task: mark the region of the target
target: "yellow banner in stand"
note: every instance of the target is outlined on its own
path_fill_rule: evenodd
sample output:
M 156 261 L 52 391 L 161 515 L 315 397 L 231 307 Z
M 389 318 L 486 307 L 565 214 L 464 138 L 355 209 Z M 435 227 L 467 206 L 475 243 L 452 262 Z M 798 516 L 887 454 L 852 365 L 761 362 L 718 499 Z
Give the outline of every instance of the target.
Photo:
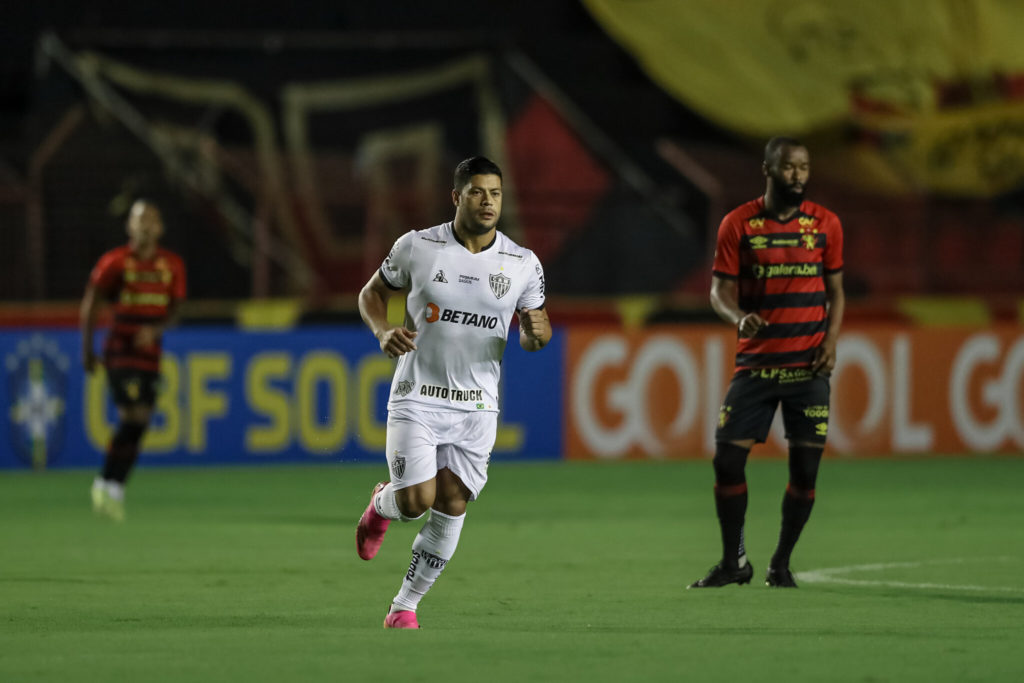
M 585 6 L 610 35 L 631 52 L 654 81 L 684 104 L 716 123 L 744 135 L 763 137 L 784 133 L 798 135 L 851 122 L 854 98 L 887 105 L 887 109 L 925 116 L 937 110 L 935 83 L 974 82 L 1002 74 L 1024 74 L 1024 41 L 1020 40 L 1020 27 L 1024 25 L 1024 3 L 952 0 L 889 0 L 885 2 L 746 0 L 584 0 Z M 944 122 L 925 119 L 923 124 L 935 127 Z
M 1024 185 L 1024 102 L 991 104 L 913 117 L 890 115 L 868 115 L 857 117 L 861 128 L 876 132 L 884 142 L 879 151 L 893 169 L 905 178 L 911 186 L 951 195 L 992 196 Z

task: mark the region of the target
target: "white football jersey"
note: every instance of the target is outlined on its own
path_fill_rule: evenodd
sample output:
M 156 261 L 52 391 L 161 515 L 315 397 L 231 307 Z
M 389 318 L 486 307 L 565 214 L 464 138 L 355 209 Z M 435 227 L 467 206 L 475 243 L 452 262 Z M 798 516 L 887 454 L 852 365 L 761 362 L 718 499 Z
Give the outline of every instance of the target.
M 500 367 L 511 321 L 519 308 L 541 309 L 545 302 L 545 282 L 541 264 L 532 251 L 519 246 L 498 230 L 490 246 L 474 255 L 455 237 L 452 221 L 426 230 L 410 231 L 398 239 L 379 271 L 385 283 L 394 290 L 409 288 L 406 304 L 406 327 L 419 333 L 414 341 L 418 349 L 399 356 L 388 404 L 388 409 L 412 403 L 439 409 L 497 412 Z

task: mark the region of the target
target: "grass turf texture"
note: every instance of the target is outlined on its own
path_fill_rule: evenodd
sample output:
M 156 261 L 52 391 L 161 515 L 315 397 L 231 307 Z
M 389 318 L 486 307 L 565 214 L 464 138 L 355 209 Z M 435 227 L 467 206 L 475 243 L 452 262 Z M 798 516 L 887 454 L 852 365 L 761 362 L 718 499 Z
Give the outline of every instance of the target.
M 5 473 L 0 476 L 0 681 L 486 681 L 955 681 L 1023 681 L 1024 581 L 1021 577 L 1024 459 L 943 459 L 825 461 L 819 481 L 817 507 L 793 558 L 795 572 L 869 564 L 910 563 L 906 565 L 841 572 L 832 577 L 866 584 L 806 581 L 796 591 L 766 588 L 762 579 L 777 533 L 785 463 L 752 459 L 746 544 L 757 573 L 751 586 L 685 591 L 718 557 L 719 543 L 711 496 L 712 470 L 708 462 L 588 464 L 495 464 L 482 501 L 471 505 L 459 551 L 419 609 L 420 632 L 383 631 L 382 616 L 404 573 L 418 524 L 393 524 L 377 559 L 364 563 L 354 554 L 353 527 L 384 468 L 366 466 L 140 470 L 129 488 L 127 523 L 119 525 L 92 517 L 87 499 L 91 472 Z

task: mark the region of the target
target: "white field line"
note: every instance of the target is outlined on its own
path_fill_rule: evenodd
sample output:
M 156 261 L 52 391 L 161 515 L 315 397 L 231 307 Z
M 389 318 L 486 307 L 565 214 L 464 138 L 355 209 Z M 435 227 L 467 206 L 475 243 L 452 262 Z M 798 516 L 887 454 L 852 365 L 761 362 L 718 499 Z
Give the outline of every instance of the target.
M 931 589 L 973 591 L 989 591 L 1019 593 L 1024 593 L 1024 587 L 996 586 L 985 586 L 966 584 L 920 583 L 897 581 L 851 579 L 842 575 L 858 572 L 883 571 L 890 569 L 911 569 L 939 565 L 977 563 L 1014 562 L 1014 558 L 1004 557 L 994 558 L 960 558 L 907 562 L 879 563 L 819 569 L 796 573 L 797 578 L 808 583 L 829 583 L 845 585 L 921 589 Z

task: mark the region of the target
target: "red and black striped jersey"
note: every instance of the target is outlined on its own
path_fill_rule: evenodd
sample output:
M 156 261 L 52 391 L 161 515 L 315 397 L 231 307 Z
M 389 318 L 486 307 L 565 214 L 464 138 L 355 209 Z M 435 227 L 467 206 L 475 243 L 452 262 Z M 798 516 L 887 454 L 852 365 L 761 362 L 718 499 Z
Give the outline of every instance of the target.
M 827 327 L 826 293 L 824 275 L 843 270 L 843 234 L 839 218 L 826 208 L 805 200 L 797 212 L 785 222 L 780 222 L 765 212 L 763 197 L 742 205 L 725 216 L 719 228 L 713 270 L 715 276 L 738 281 L 739 308 L 748 313 L 757 313 L 769 323 L 754 338 L 738 338 L 735 370 L 755 368 L 804 367 L 811 365 L 815 349 L 822 343 Z
M 141 326 L 160 324 L 167 319 L 172 302 L 183 299 L 186 294 L 186 281 L 184 264 L 181 258 L 173 252 L 160 248 L 151 258 L 143 260 L 134 254 L 130 246 L 125 245 L 105 253 L 93 268 L 89 282 L 114 305 L 114 322 L 104 345 L 104 359 L 108 368 L 129 367 L 154 372 L 158 370 L 161 351 L 159 340 L 149 348 L 135 348 L 134 336 Z

